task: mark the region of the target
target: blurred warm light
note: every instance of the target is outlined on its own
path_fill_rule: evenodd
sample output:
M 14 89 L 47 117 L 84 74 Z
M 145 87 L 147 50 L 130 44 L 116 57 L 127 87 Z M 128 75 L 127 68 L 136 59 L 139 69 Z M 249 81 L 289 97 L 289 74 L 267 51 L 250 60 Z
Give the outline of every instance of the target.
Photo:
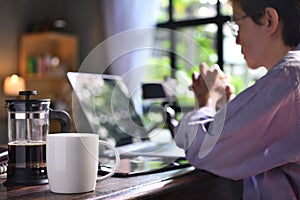
M 54 56 L 51 60 L 51 65 L 57 67 L 60 63 L 60 59 L 58 57 Z
M 21 77 L 15 74 L 8 76 L 4 79 L 3 90 L 5 95 L 8 96 L 17 96 L 19 95 L 19 91 L 24 91 L 26 87 L 25 84 L 25 80 Z

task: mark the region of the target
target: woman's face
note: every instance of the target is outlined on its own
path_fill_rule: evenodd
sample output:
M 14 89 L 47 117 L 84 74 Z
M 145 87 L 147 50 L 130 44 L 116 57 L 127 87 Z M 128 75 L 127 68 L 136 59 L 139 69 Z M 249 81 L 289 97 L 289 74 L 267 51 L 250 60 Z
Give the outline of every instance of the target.
M 233 5 L 233 19 L 237 19 L 241 18 L 240 20 L 236 20 L 236 23 L 239 27 L 239 32 L 235 42 L 240 45 L 241 45 L 242 52 L 247 63 L 249 67 L 249 68 L 254 69 L 258 68 L 264 65 L 264 54 L 265 50 L 264 39 L 261 29 L 260 25 L 254 23 L 254 21 L 249 17 L 244 17 L 242 16 L 247 16 L 246 14 L 241 8 L 239 4 L 234 2 Z

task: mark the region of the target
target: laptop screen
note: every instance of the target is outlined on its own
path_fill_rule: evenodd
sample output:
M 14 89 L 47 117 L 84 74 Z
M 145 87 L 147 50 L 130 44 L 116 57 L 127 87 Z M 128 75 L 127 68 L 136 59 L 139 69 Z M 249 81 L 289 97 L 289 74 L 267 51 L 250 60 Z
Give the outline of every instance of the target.
M 116 145 L 122 156 L 121 161 L 122 164 L 115 175 L 118 176 L 129 176 L 157 172 L 190 166 L 184 158 L 184 151 L 176 146 L 173 140 L 166 143 L 152 143 L 149 139 L 151 130 L 148 125 L 143 125 L 144 119 L 136 111 L 125 85 L 119 76 L 102 74 L 83 73 L 73 72 L 68 72 L 67 76 L 72 86 L 75 96 L 73 96 L 73 115 L 77 131 L 81 132 L 90 131 L 99 134 L 99 138 L 110 142 Z M 111 168 L 111 164 L 110 157 L 105 157 L 108 161 L 102 160 L 99 166 L 99 174 L 110 172 Z M 150 141 L 140 143 L 145 139 Z M 159 134 L 164 133 L 160 129 Z M 143 146 L 147 148 L 139 148 Z M 134 149 L 138 147 L 136 151 Z
M 117 146 L 131 143 L 135 140 L 143 140 L 148 139 L 148 134 L 139 115 L 138 115 L 130 98 L 126 87 L 122 80 L 119 76 L 102 74 L 68 72 L 67 76 L 72 86 L 75 93 L 75 97 L 77 98 L 77 103 L 73 101 L 73 108 L 78 107 L 78 103 L 84 116 L 78 118 L 79 115 L 76 114 L 77 118 L 75 121 L 76 127 L 78 131 L 81 131 L 87 123 L 92 132 L 99 134 L 100 139 L 104 139 L 114 143 Z M 83 119 L 87 122 L 82 123 Z

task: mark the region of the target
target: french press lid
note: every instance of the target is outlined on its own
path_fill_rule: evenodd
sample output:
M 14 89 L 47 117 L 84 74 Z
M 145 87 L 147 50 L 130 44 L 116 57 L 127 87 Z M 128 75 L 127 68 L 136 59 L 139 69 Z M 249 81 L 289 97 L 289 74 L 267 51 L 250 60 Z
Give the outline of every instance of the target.
M 25 96 L 25 99 L 21 99 L 5 100 L 6 104 L 5 106 L 9 111 L 14 112 L 24 112 L 41 111 L 48 110 L 50 105 L 50 99 L 30 99 L 30 96 L 33 95 L 37 95 L 37 91 L 35 90 L 32 90 L 28 91 L 20 91 L 19 94 L 20 96 L 23 95 Z

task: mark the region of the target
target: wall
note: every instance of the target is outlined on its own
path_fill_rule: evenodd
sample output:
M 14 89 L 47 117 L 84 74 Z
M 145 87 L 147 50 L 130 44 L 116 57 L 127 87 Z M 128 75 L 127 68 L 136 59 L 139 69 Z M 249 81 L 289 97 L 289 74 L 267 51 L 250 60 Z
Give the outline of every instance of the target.
M 6 143 L 7 132 L 6 111 L 4 107 L 6 97 L 4 96 L 2 91 L 3 85 L 3 80 L 7 75 L 11 75 L 13 73 L 18 73 L 18 45 L 21 34 L 25 33 L 29 24 L 36 22 L 55 19 L 55 18 L 63 16 L 67 21 L 67 25 L 65 31 L 79 36 L 79 63 L 81 63 L 87 54 L 98 44 L 104 39 L 103 26 L 101 11 L 99 0 L 36 0 L 0 0 L 0 144 Z

